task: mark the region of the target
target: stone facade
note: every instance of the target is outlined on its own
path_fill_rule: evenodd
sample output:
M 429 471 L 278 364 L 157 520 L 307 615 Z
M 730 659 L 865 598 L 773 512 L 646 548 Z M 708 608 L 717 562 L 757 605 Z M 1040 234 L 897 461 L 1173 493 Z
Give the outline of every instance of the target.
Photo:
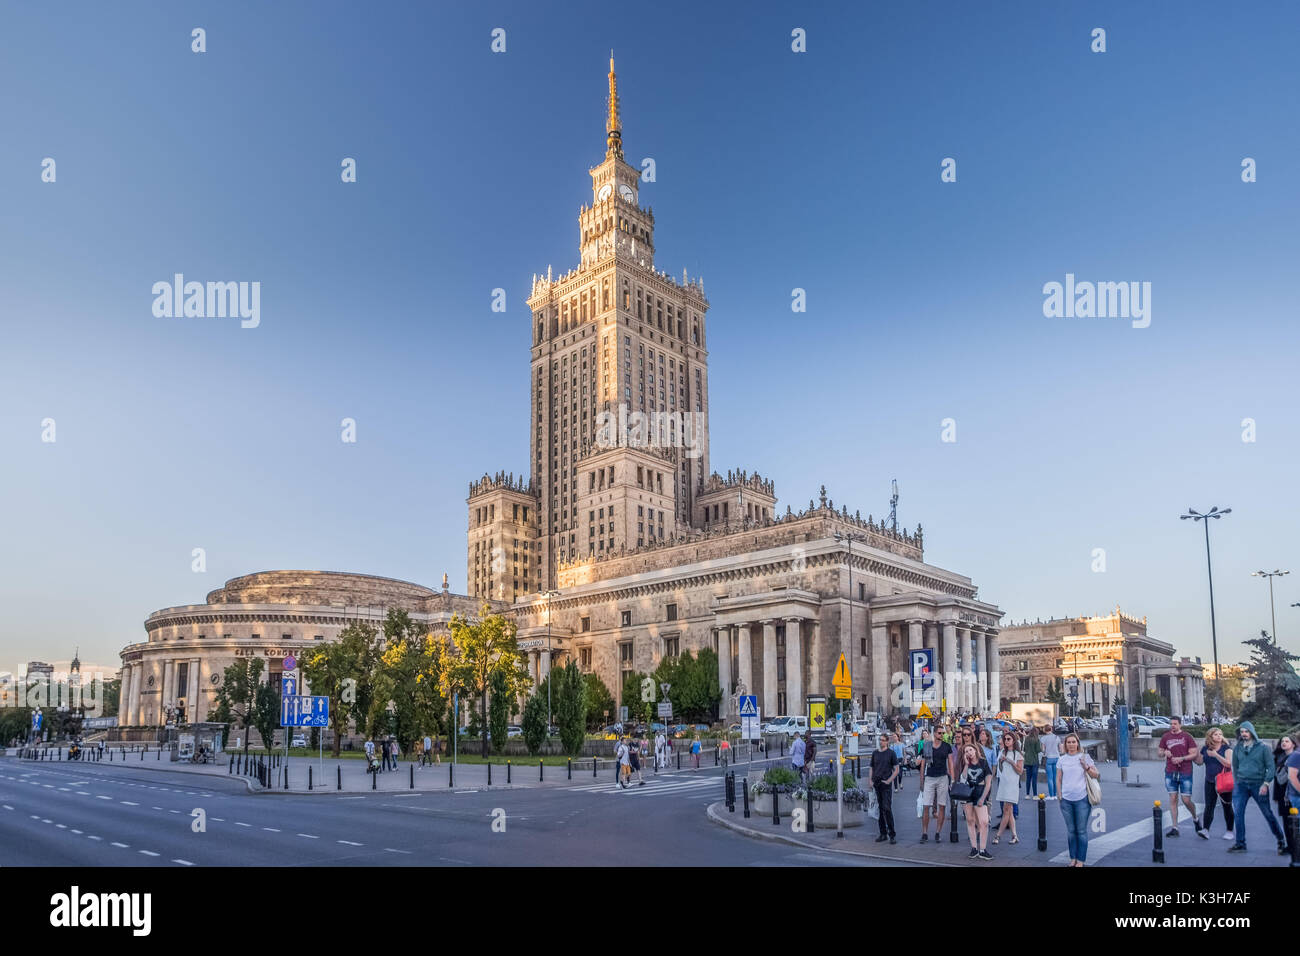
M 476 619 L 484 601 L 448 592 L 445 581 L 441 592 L 403 581 L 359 574 L 312 571 L 269 571 L 238 577 L 207 595 L 206 604 L 166 608 L 152 613 L 145 622 L 147 639 L 122 649 L 120 722 L 124 726 L 155 726 L 161 724 L 167 709 L 181 704 L 190 722 L 209 719 L 225 668 L 239 659 L 257 655 L 267 661 L 262 677 L 278 687 L 284 656 L 302 657 L 321 642 L 334 640 L 349 624 L 361 620 L 380 625 L 389 608 L 403 608 L 428 625 L 431 633 L 446 633 L 453 614 Z M 503 601 L 494 603 L 494 610 L 508 607 Z
M 1117 699 L 1124 698 L 1130 708 L 1141 708 L 1141 691 L 1154 690 L 1167 700 L 1173 714 L 1205 714 L 1207 709 L 1201 660 L 1174 659 L 1174 646 L 1147 634 L 1147 619 L 1124 614 L 1117 606 L 1112 614 L 1092 617 L 1075 617 L 1008 625 L 1002 628 L 1000 656 L 1004 694 L 1001 703 L 1044 701 L 1049 682 L 1077 676 L 1080 680 L 1078 706 L 1103 715 L 1111 712 Z

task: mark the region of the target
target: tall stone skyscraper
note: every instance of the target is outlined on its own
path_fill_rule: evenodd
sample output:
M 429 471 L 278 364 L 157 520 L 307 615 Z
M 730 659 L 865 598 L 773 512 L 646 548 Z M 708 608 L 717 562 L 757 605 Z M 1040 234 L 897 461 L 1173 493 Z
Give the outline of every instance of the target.
M 579 209 L 579 265 L 561 276 L 535 277 L 531 292 L 530 481 L 499 474 L 472 484 L 469 499 L 468 589 L 472 595 L 507 600 L 555 587 L 557 566 L 676 537 L 703 520 L 695 511 L 709 471 L 708 430 L 707 302 L 699 279 L 679 282 L 655 266 L 654 211 L 639 204 L 640 171 L 625 160 L 617 80 L 611 55 L 604 160 L 591 170 L 592 204 Z M 637 434 L 638 413 L 662 426 Z

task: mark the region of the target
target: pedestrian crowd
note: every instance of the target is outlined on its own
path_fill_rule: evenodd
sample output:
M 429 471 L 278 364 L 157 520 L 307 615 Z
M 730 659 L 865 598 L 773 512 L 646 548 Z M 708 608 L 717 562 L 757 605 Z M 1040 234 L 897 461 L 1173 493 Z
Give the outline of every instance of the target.
M 903 727 L 881 728 L 869 759 L 870 779 L 879 831 L 876 842 L 898 842 L 893 800 L 908 769 L 918 770 L 917 814 L 921 822 L 920 844 L 933 841 L 940 844 L 950 806 L 961 805 L 972 860 L 992 860 L 991 846 L 1019 843 L 1018 820 L 1021 794 L 1036 795 L 1041 764 L 1046 792 L 1044 799 L 1061 805 L 1070 867 L 1083 867 L 1087 861 L 1089 826 L 1093 809 L 1101 804 L 1100 770 L 1073 729 L 1060 735 L 1050 726 L 1023 731 L 1007 723 L 995 732 L 987 722 L 954 718 L 919 728 L 915 746 L 902 744 Z M 1285 821 L 1292 807 L 1300 811 L 1300 735 L 1283 735 L 1272 750 L 1260 741 L 1252 724 L 1243 720 L 1231 742 L 1217 726 L 1210 729 L 1200 747 L 1178 718 L 1170 718 L 1170 730 L 1159 739 L 1158 754 L 1165 762 L 1165 784 L 1171 821 L 1166 837 L 1178 838 L 1180 801 L 1198 836 L 1208 840 L 1217 809 L 1221 809 L 1231 853 L 1247 852 L 1244 815 L 1249 802 L 1258 806 L 1276 840 L 1278 855 L 1291 853 L 1291 832 Z M 810 732 L 794 739 L 789 765 L 806 783 L 814 773 L 816 744 Z M 1204 766 L 1203 807 L 1199 816 L 1193 798 L 1193 767 Z M 1270 808 L 1270 794 L 1278 812 Z

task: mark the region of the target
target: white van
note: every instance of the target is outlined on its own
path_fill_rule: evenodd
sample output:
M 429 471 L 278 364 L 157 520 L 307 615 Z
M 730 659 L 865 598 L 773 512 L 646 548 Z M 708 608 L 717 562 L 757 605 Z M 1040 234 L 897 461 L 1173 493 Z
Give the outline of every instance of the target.
M 803 715 L 792 715 L 790 716 L 777 716 L 764 726 L 763 730 L 764 734 L 784 734 L 788 737 L 800 735 L 808 730 L 808 718 Z

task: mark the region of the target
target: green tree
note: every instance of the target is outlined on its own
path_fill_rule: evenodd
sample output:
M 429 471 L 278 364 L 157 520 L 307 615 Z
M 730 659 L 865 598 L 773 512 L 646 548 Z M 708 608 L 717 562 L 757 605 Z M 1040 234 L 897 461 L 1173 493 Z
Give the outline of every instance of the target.
M 659 699 L 664 700 L 662 685 L 666 682 L 671 686 L 667 698 L 673 703 L 675 715 L 688 722 L 713 722 L 722 693 L 717 677 L 717 656 L 712 650 L 705 648 L 696 656 L 689 652 L 673 657 L 663 657 L 653 675 L 659 690 Z
M 641 693 L 641 682 L 650 675 L 638 671 L 629 673 L 624 678 L 622 684 L 622 705 L 628 707 L 629 719 L 639 716 L 642 710 Z M 620 720 L 620 714 L 611 707 L 611 720 L 616 721 Z
M 1141 706 L 1151 708 L 1153 713 L 1158 715 L 1167 712 L 1169 709 L 1166 700 L 1156 690 L 1143 690 L 1141 698 Z
M 1066 703 L 1062 680 L 1058 678 L 1050 678 L 1044 697 L 1045 702 L 1063 705 Z
M 453 648 L 442 677 L 444 693 L 457 690 L 479 699 L 481 715 L 486 713 L 488 692 L 492 675 L 499 671 L 504 675 L 508 693 L 516 697 L 521 696 L 533 686 L 524 658 L 518 649 L 515 623 L 498 614 L 491 614 L 489 606 L 484 604 L 481 621 L 473 623 L 456 614 L 449 623 Z M 488 744 L 486 722 L 480 720 L 481 756 L 488 757 Z
M 365 668 L 373 657 L 372 649 L 377 633 L 375 627 L 367 622 L 356 621 L 348 625 L 341 633 L 338 639 L 315 648 L 307 655 L 303 667 L 303 674 L 314 694 L 330 698 L 330 721 L 333 734 L 333 756 L 340 757 L 342 740 L 350 720 L 356 717 L 357 729 L 364 733 L 365 712 L 361 710 L 358 700 L 358 688 L 364 682 L 368 689 L 370 682 Z
M 272 687 L 269 681 L 256 685 L 254 706 L 251 716 L 251 723 L 258 731 L 262 738 L 264 747 L 270 749 L 274 742 L 274 733 L 280 722 L 280 700 L 279 689 Z
M 215 699 L 215 720 L 239 728 L 243 733 L 245 753 L 249 746 L 248 728 L 254 726 L 253 717 L 257 703 L 258 687 L 263 686 L 261 679 L 264 663 L 260 657 L 239 659 L 224 669 L 222 680 Z
M 440 687 L 440 672 L 445 662 L 445 643 L 427 633 L 424 626 L 413 621 L 404 609 L 390 609 L 382 626 L 386 645 L 377 659 L 372 680 L 373 692 L 370 724 L 395 737 L 403 753 L 412 753 L 415 744 L 424 734 L 438 730 L 445 707 Z
M 489 728 L 492 746 L 496 753 L 500 754 L 504 751 L 507 739 L 510 701 L 508 680 L 502 670 L 494 670 L 490 679 L 491 694 L 489 716 Z
M 560 675 L 557 683 L 561 689 L 556 707 L 556 719 L 562 744 L 566 753 L 573 757 L 579 755 L 585 738 L 586 715 L 585 706 L 585 689 L 583 677 L 574 661 L 570 660 L 564 667 L 551 673 Z
M 547 734 L 545 706 L 545 701 L 537 694 L 530 696 L 524 707 L 521 724 L 525 743 L 529 753 L 534 756 L 539 753 Z
M 1245 667 L 1247 697 L 1251 696 L 1252 684 L 1254 700 L 1245 700 L 1242 711 L 1242 719 L 1270 718 L 1288 726 L 1300 719 L 1300 679 L 1293 665 L 1300 657 L 1284 649 L 1262 629 L 1259 637 L 1242 642 L 1251 649 L 1251 658 Z
M 596 673 L 583 674 L 583 686 L 584 708 L 586 727 L 587 731 L 597 731 L 605 724 L 605 713 L 614 713 L 614 700 L 608 688 Z

